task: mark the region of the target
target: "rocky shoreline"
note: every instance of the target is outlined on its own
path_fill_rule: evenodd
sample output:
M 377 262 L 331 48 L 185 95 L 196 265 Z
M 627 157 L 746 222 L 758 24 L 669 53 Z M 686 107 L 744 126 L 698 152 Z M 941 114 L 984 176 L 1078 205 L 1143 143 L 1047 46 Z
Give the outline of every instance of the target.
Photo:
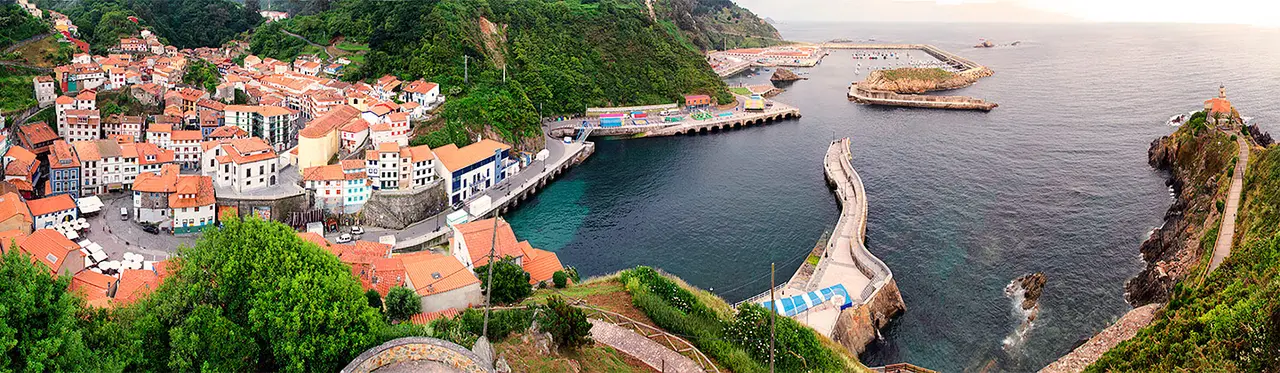
M 1155 169 L 1170 172 L 1166 183 L 1176 198 L 1165 214 L 1162 226 L 1153 230 L 1149 238 L 1141 244 L 1140 249 L 1145 268 L 1125 284 L 1125 297 L 1130 304 L 1136 307 L 1152 303 L 1164 302 L 1168 300 L 1170 290 L 1175 283 L 1188 275 L 1188 271 L 1198 263 L 1203 248 L 1199 247 L 1200 240 L 1210 229 L 1205 223 L 1216 221 L 1217 211 L 1213 206 L 1219 186 L 1218 176 L 1227 168 L 1226 162 L 1219 161 L 1224 157 L 1229 160 L 1232 155 L 1206 154 L 1204 146 L 1212 135 L 1201 135 L 1181 142 L 1174 134 L 1153 141 L 1148 152 L 1149 164 Z
M 893 74 L 926 77 L 939 74 L 929 71 L 937 69 L 907 68 L 900 68 L 892 70 L 881 70 L 873 71 L 858 85 L 866 90 L 892 92 L 902 94 L 917 94 L 935 91 L 951 90 L 968 87 L 974 84 L 981 78 L 991 75 L 990 70 L 984 68 L 979 71 L 969 71 L 958 73 L 951 73 L 945 77 L 920 78 L 904 77 L 891 78 L 887 74 Z

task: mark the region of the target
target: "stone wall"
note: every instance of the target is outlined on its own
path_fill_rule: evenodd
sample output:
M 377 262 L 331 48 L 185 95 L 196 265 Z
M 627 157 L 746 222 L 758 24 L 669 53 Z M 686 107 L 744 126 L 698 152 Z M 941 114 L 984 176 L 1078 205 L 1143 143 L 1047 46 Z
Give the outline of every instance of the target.
M 305 211 L 308 205 L 307 200 L 307 195 L 304 193 L 294 195 L 276 199 L 242 199 L 219 197 L 216 200 L 216 204 L 219 208 L 224 207 L 235 207 L 240 218 L 252 214 L 257 207 L 265 207 L 269 208 L 271 220 L 282 221 L 293 212 L 298 212 Z
M 877 337 L 879 329 L 883 327 L 895 316 L 905 311 L 905 306 L 896 284 L 896 280 L 890 279 L 868 302 L 842 310 L 837 320 L 831 337 L 856 355 L 862 353 L 867 345 Z
M 436 362 L 457 372 L 474 373 L 484 373 L 492 371 L 488 364 L 475 353 L 456 344 L 446 341 L 433 338 L 419 337 L 409 337 L 396 339 L 370 349 L 362 353 L 339 372 L 346 373 L 367 373 L 375 371 L 383 367 L 404 363 L 421 362 Z
M 398 191 L 374 191 L 364 206 L 362 212 L 365 224 L 371 226 L 389 229 L 402 229 L 416 222 L 430 218 L 444 211 L 448 208 L 445 186 L 441 181 L 426 187 L 415 190 L 402 192 Z

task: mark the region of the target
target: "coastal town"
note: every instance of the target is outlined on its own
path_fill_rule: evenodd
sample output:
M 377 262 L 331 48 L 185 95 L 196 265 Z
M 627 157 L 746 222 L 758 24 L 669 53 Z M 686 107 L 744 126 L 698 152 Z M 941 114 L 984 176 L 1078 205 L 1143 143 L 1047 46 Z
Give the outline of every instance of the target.
M 90 55 L 88 45 L 76 38 L 79 29 L 64 14 L 48 11 L 60 36 L 80 50 L 68 63 L 30 81 L 39 108 L 54 110 L 56 122 L 17 121 L 3 143 L 4 182 L 0 184 L 0 236 L 47 267 L 50 273 L 72 275 L 71 291 L 82 292 L 90 306 L 123 307 L 157 288 L 169 273 L 169 260 L 181 246 L 192 246 L 203 230 L 219 226 L 221 218 L 249 216 L 286 222 L 296 228 L 299 236 L 337 255 L 367 288 L 386 296 L 391 287 L 404 286 L 421 295 L 422 315 L 454 312 L 482 303 L 480 282 L 472 270 L 488 262 L 491 247 L 497 258 L 511 258 L 528 272 L 530 285 L 545 284 L 565 268 L 555 254 L 516 239 L 511 227 L 494 215 L 488 190 L 544 171 L 550 152 L 529 155 L 495 139 L 480 139 L 464 147 L 412 145 L 412 124 L 430 119 L 446 99 L 437 83 L 419 80 L 403 81 L 389 74 L 372 83 L 338 81 L 343 65 L 302 58 L 289 62 L 243 54 L 244 46 L 233 43 L 221 48 L 180 49 L 163 43 L 147 29 L 110 47 L 108 55 Z M 408 253 L 396 252 L 399 229 L 448 214 L 448 221 L 414 237 L 422 241 Z M 221 78 L 213 88 L 183 84 L 183 74 L 195 63 L 213 65 Z M 123 113 L 104 114 L 104 105 L 135 104 Z M 365 218 L 363 212 L 370 203 L 384 209 L 380 218 Z M 571 155 L 561 151 L 566 145 L 557 140 L 557 157 L 576 157 L 581 151 L 581 140 Z M 22 0 L 19 4 L 38 18 L 44 11 Z M 431 233 L 431 245 L 420 238 Z

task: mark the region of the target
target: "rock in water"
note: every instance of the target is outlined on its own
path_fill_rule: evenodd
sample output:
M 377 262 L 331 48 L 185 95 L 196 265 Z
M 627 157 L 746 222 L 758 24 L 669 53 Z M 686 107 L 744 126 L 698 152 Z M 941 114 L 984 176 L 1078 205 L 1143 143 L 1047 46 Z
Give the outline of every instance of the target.
M 1021 306 L 1023 310 L 1029 310 L 1037 306 L 1038 300 L 1042 293 L 1044 285 L 1046 281 L 1046 276 L 1041 272 L 1038 272 L 1022 276 L 1015 280 L 1021 287 L 1024 292 Z
M 789 70 L 781 68 L 777 68 L 774 72 L 770 79 L 772 81 L 779 82 L 783 82 L 801 80 L 806 79 L 799 76 L 793 72 Z

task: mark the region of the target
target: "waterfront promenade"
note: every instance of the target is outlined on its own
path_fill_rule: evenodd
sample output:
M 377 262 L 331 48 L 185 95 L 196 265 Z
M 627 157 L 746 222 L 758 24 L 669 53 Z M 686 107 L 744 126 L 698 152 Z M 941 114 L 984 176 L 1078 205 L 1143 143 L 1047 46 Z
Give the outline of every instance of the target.
M 772 106 L 760 111 L 733 110 L 729 111 L 714 111 L 733 113 L 729 116 L 712 118 L 704 120 L 692 119 L 691 115 L 680 115 L 685 119 L 677 122 L 666 122 L 663 116 L 655 116 L 649 119 L 650 124 L 640 125 L 625 125 L 614 127 L 602 127 L 596 122 L 576 120 L 554 122 L 549 132 L 553 138 L 578 137 L 583 131 L 588 131 L 588 137 L 648 137 L 698 134 L 769 123 L 801 117 L 801 111 L 796 107 L 771 100 Z M 736 96 L 739 101 L 738 109 L 742 107 L 741 103 L 745 98 Z
M 776 296 L 779 300 L 842 285 L 851 299 L 833 299 L 813 306 L 791 317 L 826 336 L 838 340 L 852 351 L 859 351 L 869 340 L 862 337 L 869 333 L 874 338 L 874 329 L 866 331 L 866 327 L 877 328 L 881 322 L 875 318 L 877 313 L 886 318 L 904 308 L 890 269 L 883 262 L 868 251 L 865 245 L 866 224 L 868 211 L 865 189 L 860 178 L 849 162 L 851 157 L 849 138 L 843 138 L 832 143 L 824 156 L 824 171 L 842 208 L 832 235 L 813 275 L 806 278 L 796 275 L 791 282 L 779 287 Z M 766 292 L 747 301 L 763 304 L 770 300 Z M 852 315 L 844 317 L 852 321 L 840 322 L 846 312 Z M 865 315 L 871 319 L 857 320 L 859 315 Z M 841 330 L 853 328 L 861 330 Z

